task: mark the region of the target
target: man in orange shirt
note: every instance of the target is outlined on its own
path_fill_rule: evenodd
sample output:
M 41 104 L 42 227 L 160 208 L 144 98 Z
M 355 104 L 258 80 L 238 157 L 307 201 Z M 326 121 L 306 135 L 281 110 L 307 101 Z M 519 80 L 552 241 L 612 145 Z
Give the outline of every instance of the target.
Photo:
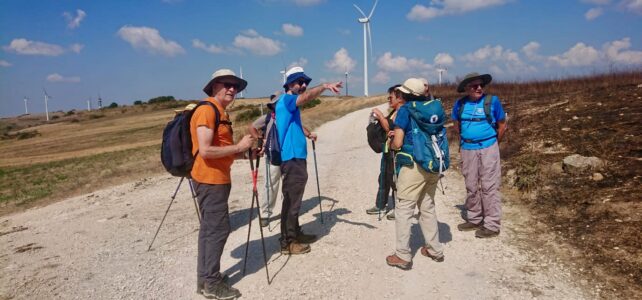
M 191 118 L 190 129 L 193 146 L 192 152 L 195 156 L 195 160 L 191 175 L 194 182 L 201 216 L 201 223 L 198 242 L 197 279 L 197 293 L 202 293 L 206 298 L 227 299 L 232 299 L 242 296 L 239 291 L 228 284 L 220 272 L 220 261 L 225 243 L 231 231 L 228 207 L 228 200 L 231 188 L 231 166 L 235 158 L 242 158 L 255 140 L 249 135 L 245 135 L 238 143 L 234 144 L 231 122 L 225 109 L 235 98 L 236 94 L 244 89 L 247 85 L 246 81 L 236 76 L 234 72 L 228 69 L 221 69 L 212 74 L 212 78 L 203 90 L 209 97 L 204 100 L 214 105 L 202 105 L 198 107 Z

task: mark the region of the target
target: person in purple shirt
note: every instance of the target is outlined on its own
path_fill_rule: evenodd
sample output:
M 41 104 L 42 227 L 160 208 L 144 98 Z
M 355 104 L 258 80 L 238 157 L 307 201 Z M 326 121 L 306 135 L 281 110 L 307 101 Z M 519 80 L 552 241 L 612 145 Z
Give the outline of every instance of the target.
M 465 179 L 465 184 L 467 193 L 465 203 L 467 222 L 458 225 L 459 231 L 469 231 L 476 230 L 475 236 L 479 238 L 487 238 L 496 236 L 500 233 L 501 215 L 501 201 L 499 189 L 501 182 L 501 169 L 499 145 L 506 130 L 506 115 L 498 98 L 484 93 L 484 89 L 492 80 L 491 75 L 487 74 L 470 73 L 458 84 L 457 92 L 467 94 L 455 102 L 451 116 L 455 124 L 454 128 L 460 137 L 460 149 L 462 164 L 462 173 Z M 487 116 L 488 108 L 491 109 Z

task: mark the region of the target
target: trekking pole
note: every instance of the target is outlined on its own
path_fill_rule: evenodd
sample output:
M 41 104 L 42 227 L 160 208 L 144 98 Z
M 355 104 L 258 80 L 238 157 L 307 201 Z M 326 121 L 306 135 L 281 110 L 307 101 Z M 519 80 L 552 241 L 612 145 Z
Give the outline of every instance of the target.
M 260 156 L 257 156 L 256 165 L 256 169 L 250 159 L 251 175 L 252 173 L 253 190 L 252 201 L 249 218 L 248 230 L 248 234 L 246 244 L 244 259 L 243 272 L 242 271 L 244 277 L 245 275 L 247 260 L 247 256 L 249 247 L 249 243 L 254 205 L 256 201 L 259 221 L 260 223 L 262 219 L 260 212 L 258 197 L 257 182 L 259 164 L 260 160 Z M 265 265 L 267 282 L 270 284 L 269 273 L 267 263 L 267 257 L 262 227 L 259 225 L 262 245 L 263 255 Z M 249 153 L 250 158 L 252 154 L 252 150 L 250 148 Z M 261 143 L 259 139 L 259 147 Z
M 266 156 L 265 162 L 266 166 L 266 201 L 266 205 L 269 210 L 271 198 L 271 189 L 272 185 L 271 178 L 270 163 Z M 267 225 L 268 229 L 271 233 L 271 229 L 269 225 L 269 215 L 267 216 L 268 226 Z M 268 210 L 269 214 L 270 213 L 272 211 Z
M 148 251 L 150 251 L 153 244 L 168 213 L 173 203 L 179 189 L 184 179 L 182 176 L 177 187 L 171 198 L 170 202 L 160 223 L 156 232 L 147 250 Z M 199 217 L 199 222 L 200 220 L 200 215 Z
M 200 225 L 201 223 L 201 217 L 199 208 L 195 192 L 194 191 L 192 179 L 188 178 L 188 182 L 189 184 L 190 190 L 195 207 L 197 215 L 199 222 Z
M 322 224 L 324 223 L 323 218 L 322 206 L 321 199 L 319 181 L 317 164 L 316 151 L 315 142 L 312 138 L 313 154 L 314 155 L 315 171 L 317 184 L 318 196 L 319 205 L 320 213 L 320 219 Z

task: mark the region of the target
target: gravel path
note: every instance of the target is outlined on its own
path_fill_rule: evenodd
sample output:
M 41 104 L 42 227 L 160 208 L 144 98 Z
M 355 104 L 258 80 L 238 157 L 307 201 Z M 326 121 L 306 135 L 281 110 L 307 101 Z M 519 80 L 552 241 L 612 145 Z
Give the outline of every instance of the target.
M 257 220 L 253 222 L 247 275 L 241 276 L 251 192 L 248 161 L 237 161 L 233 167 L 233 185 L 230 201 L 232 230 L 222 260 L 222 269 L 231 276 L 231 281 L 243 294 L 243 299 L 503 299 L 547 298 L 582 299 L 589 297 L 573 281 L 566 270 L 535 258 L 513 246 L 518 235 L 510 226 L 526 215 L 507 204 L 504 208 L 504 229 L 499 238 L 484 240 L 476 239 L 473 232 L 458 232 L 456 226 L 461 220 L 459 208 L 465 193 L 463 181 L 457 171 L 448 171 L 444 181 L 446 195 L 438 195 L 436 202 L 440 225 L 440 240 L 445 246 L 446 262 L 437 263 L 420 255 L 418 250 L 422 243 L 418 225 L 413 226 L 412 249 L 415 258 L 412 270 L 405 271 L 385 265 L 385 256 L 392 253 L 394 244 L 394 222 L 364 213 L 374 203 L 379 157 L 366 146 L 365 129 L 369 108 L 349 114 L 320 128 L 316 154 L 323 201 L 324 224 L 320 223 L 313 155 L 309 145 L 308 172 L 309 176 L 300 219 L 304 231 L 321 235 L 309 254 L 289 257 L 279 254 L 278 238 L 279 228 L 278 220 L 271 223 L 272 232 L 264 230 L 271 284 L 267 285 Z M 0 299 L 204 299 L 195 293 L 196 253 L 198 221 L 187 185 L 182 186 L 151 251 L 146 250 L 178 183 L 178 178 L 162 176 L 122 185 L 0 218 Z

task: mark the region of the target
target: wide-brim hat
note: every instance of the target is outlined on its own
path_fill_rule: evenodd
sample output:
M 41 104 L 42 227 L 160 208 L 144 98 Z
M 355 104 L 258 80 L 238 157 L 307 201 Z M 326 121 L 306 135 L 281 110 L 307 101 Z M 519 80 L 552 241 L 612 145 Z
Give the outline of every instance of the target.
M 299 67 L 294 67 L 290 69 L 284 74 L 287 76 L 286 81 L 283 86 L 286 90 L 288 89 L 288 85 L 300 79 L 304 79 L 307 86 L 313 80 L 305 74 L 303 68 Z
M 405 94 L 409 94 L 415 96 L 423 96 L 425 92 L 425 88 L 424 83 L 421 79 L 417 78 L 409 78 L 400 86 L 395 89 L 398 90 Z
M 212 78 L 206 85 L 203 90 L 208 96 L 212 97 L 212 87 L 214 83 L 219 82 L 232 82 L 238 84 L 239 88 L 238 87 L 237 94 L 245 89 L 247 85 L 247 81 L 241 78 L 236 76 L 236 75 L 232 70 L 228 69 L 219 69 L 212 74 Z
M 280 92 L 275 92 L 274 94 L 270 95 L 270 102 L 268 102 L 266 106 L 270 109 L 273 110 L 274 110 L 276 104 L 280 97 Z
M 476 72 L 471 72 L 473 73 L 466 74 L 464 78 L 459 84 L 457 90 L 460 93 L 465 92 L 466 86 L 469 82 L 479 79 L 481 79 L 484 86 L 488 84 L 492 81 L 492 77 L 490 74 L 486 74 L 480 75 L 480 74 Z

